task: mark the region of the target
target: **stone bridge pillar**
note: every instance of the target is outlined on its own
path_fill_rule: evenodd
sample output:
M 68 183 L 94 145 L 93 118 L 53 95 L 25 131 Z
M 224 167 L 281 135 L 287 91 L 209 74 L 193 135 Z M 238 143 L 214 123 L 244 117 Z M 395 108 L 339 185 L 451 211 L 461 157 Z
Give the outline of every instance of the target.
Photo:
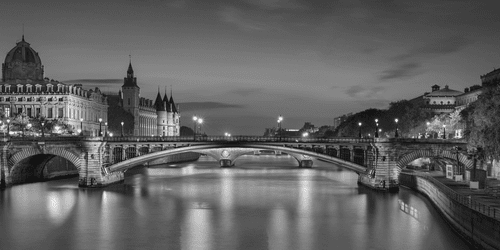
M 124 172 L 117 172 L 109 173 L 104 165 L 104 158 L 106 147 L 105 148 L 106 142 L 100 141 L 82 141 L 82 152 L 80 158 L 81 165 L 79 172 L 79 187 L 101 187 L 112 183 L 124 181 Z
M 1 148 L 0 149 L 1 150 L 0 155 L 0 188 L 8 186 L 7 185 L 7 180 L 6 180 L 9 174 L 9 169 L 7 157 L 8 153 L 8 144 L 4 142 L 1 142 L 0 145 Z

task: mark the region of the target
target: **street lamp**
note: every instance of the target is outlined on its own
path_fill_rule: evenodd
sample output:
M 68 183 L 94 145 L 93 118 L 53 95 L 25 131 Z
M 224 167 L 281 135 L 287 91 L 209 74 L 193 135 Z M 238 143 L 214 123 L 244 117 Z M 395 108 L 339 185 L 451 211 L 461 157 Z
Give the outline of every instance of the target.
M 202 118 L 198 118 L 199 128 L 199 132 L 201 137 L 202 129 L 201 131 L 201 126 L 203 122 L 203 119 Z
M 198 118 L 197 116 L 193 116 L 193 140 L 196 140 L 196 123 L 198 119 Z
M 109 136 L 112 137 L 113 137 L 113 133 L 109 133 Z
M 98 119 L 99 123 L 99 131 L 98 136 L 101 136 L 102 134 L 101 130 L 102 132 L 102 118 L 100 118 Z
M 125 136 L 124 135 L 124 131 L 123 126 L 124 126 L 124 122 L 122 120 L 121 125 L 121 137 Z
M 304 137 L 308 137 L 309 133 L 307 132 L 305 132 L 301 135 Z
M 446 128 L 445 130 L 446 126 L 447 125 L 443 124 L 443 134 L 442 138 L 445 139 L 446 139 Z
M 378 138 L 379 137 L 378 128 L 378 119 L 375 119 L 376 127 L 375 134 L 375 138 Z
M 278 118 L 277 123 L 278 121 L 278 128 L 279 132 L 278 130 L 279 134 L 279 139 L 281 142 L 282 132 L 282 127 L 281 122 L 283 121 L 283 117 L 280 115 Z
M 425 138 L 428 138 L 429 136 L 427 131 L 429 128 L 430 122 L 427 122 L 426 124 L 427 126 L 425 132 Z
M 83 118 L 80 118 L 80 135 L 83 135 Z
M 362 123 L 360 122 L 358 123 L 359 131 L 359 135 L 358 133 L 359 138 L 362 138 L 361 129 L 361 127 Z
M 30 123 L 28 123 L 26 127 L 28 131 L 31 127 L 33 125 Z
M 105 122 L 104 135 L 106 138 L 107 136 L 107 128 L 108 124 L 109 123 Z
M 44 137 L 44 127 L 45 123 L 43 122 L 41 122 L 41 127 L 42 137 Z
M 396 125 L 395 137 L 398 138 L 399 137 L 398 130 L 398 118 L 395 119 Z
M 10 119 L 7 119 L 7 125 L 8 131 L 7 135 L 10 136 Z

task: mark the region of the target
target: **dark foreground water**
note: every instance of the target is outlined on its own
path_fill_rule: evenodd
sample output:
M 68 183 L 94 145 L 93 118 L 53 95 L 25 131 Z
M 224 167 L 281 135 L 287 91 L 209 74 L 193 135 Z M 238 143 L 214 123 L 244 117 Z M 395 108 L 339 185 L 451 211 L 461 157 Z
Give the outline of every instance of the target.
M 15 186 L 0 192 L 0 249 L 214 249 L 409 249 L 468 249 L 464 242 L 452 231 L 432 206 L 422 197 L 414 192 L 403 189 L 397 194 L 377 193 L 356 185 L 357 175 L 317 160 L 314 169 L 297 169 L 297 163 L 288 156 L 244 156 L 236 162 L 238 167 L 230 169 L 219 169 L 216 162 L 203 157 L 197 162 L 169 166 L 165 169 L 135 169 L 128 172 L 125 183 L 102 189 L 78 189 L 76 178 Z

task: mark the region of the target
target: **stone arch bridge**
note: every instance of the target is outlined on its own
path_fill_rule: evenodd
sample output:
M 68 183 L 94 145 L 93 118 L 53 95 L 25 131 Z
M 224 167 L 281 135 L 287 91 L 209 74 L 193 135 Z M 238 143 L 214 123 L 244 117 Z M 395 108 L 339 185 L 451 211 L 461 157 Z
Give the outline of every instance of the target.
M 247 136 L 229 137 L 205 137 L 195 140 L 191 137 L 80 137 L 4 137 L 0 143 L 2 149 L 0 153 L 0 186 L 7 186 L 25 182 L 34 175 L 42 175 L 46 162 L 52 157 L 59 156 L 74 165 L 79 175 L 79 187 L 99 187 L 124 180 L 124 172 L 130 168 L 168 156 L 186 152 L 205 154 L 217 160 L 222 168 L 233 166 L 238 157 L 245 154 L 251 154 L 257 150 L 271 150 L 288 154 L 296 159 L 299 167 L 313 167 L 313 159 L 319 159 L 339 165 L 358 173 L 363 183 L 375 188 L 387 189 L 398 186 L 398 176 L 402 169 L 410 162 L 421 157 L 444 158 L 450 161 L 459 161 L 461 165 L 468 169 L 472 168 L 472 161 L 468 159 L 465 151 L 466 145 L 465 141 L 430 139 L 417 139 L 341 138 L 322 139 L 318 138 L 284 138 Z M 464 150 L 456 150 L 459 146 Z

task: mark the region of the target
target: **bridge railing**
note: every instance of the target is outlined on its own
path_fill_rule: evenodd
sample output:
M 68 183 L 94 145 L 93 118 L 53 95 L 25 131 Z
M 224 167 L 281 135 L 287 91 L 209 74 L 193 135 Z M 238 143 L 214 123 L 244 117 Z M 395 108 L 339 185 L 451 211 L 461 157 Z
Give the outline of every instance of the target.
M 103 139 L 110 142 L 183 142 L 290 142 L 294 143 L 301 142 L 309 143 L 313 142 L 318 143 L 333 143 L 340 142 L 363 143 L 369 143 L 374 142 L 374 138 L 351 138 L 347 137 L 337 138 L 315 138 L 293 137 L 273 137 L 251 136 L 233 136 L 229 137 L 225 136 L 206 136 L 193 138 L 193 136 L 165 136 L 167 137 L 159 136 L 125 136 L 123 137 L 104 137 Z
M 480 213 L 485 215 L 496 219 L 500 219 L 500 209 L 483 203 L 479 201 L 475 200 L 470 196 L 461 194 L 455 191 L 451 188 L 446 185 L 433 177 L 423 173 L 400 173 L 400 175 L 412 175 L 420 177 L 430 182 L 435 186 L 450 199 L 455 201 Z

